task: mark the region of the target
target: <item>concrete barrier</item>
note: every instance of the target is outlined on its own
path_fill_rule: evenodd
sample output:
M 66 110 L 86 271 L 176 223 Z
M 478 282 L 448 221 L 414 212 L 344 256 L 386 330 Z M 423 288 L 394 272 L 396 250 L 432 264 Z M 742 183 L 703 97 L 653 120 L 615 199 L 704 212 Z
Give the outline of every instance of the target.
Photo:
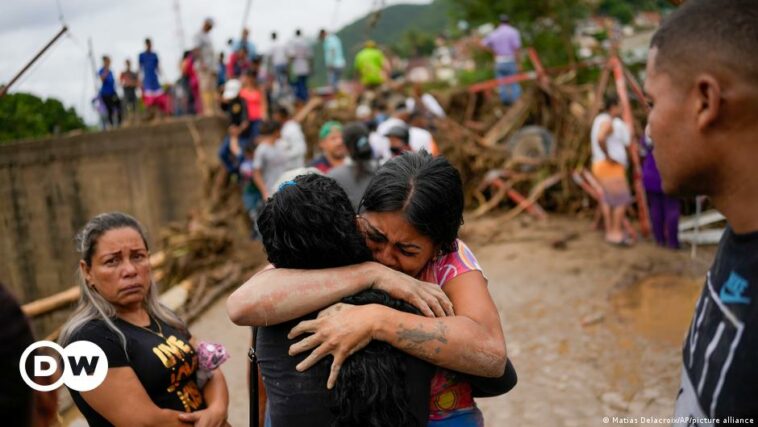
M 74 273 L 78 260 L 73 239 L 76 232 L 91 217 L 101 212 L 122 211 L 134 216 L 143 223 L 154 241 L 160 228 L 171 221 L 182 220 L 200 200 L 202 193 L 202 179 L 188 124 L 192 120 L 199 132 L 203 149 L 208 159 L 217 163 L 215 151 L 225 132 L 225 120 L 219 117 L 175 119 L 162 123 L 99 132 L 17 142 L 0 146 L 0 275 L 0 279 L 23 304 L 61 291 L 74 284 Z M 41 325 L 34 323 L 37 336 L 50 330 L 45 324 L 59 325 L 68 313 L 64 311 L 52 315 Z

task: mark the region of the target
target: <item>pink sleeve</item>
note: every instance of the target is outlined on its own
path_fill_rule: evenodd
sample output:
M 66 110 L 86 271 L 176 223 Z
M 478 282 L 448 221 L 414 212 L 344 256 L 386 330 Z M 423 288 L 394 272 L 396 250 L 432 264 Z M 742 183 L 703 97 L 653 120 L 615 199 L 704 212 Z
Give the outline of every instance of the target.
M 481 268 L 476 258 L 471 250 L 461 239 L 456 240 L 457 250 L 442 257 L 433 263 L 434 282 L 442 286 L 450 280 L 464 273 L 471 271 L 479 271 L 483 273 Z

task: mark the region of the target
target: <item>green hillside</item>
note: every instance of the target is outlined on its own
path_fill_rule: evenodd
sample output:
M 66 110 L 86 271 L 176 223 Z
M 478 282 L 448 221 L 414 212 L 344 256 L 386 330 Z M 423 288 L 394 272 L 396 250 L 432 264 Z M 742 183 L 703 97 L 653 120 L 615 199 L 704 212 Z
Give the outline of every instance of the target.
M 351 76 L 353 59 L 366 40 L 373 40 L 384 47 L 393 45 L 402 41 L 409 29 L 422 34 L 439 34 L 449 27 L 450 3 L 445 0 L 436 0 L 430 4 L 399 4 L 390 6 L 382 10 L 378 20 L 373 28 L 369 28 L 369 23 L 374 15 L 369 14 L 342 28 L 337 33 L 343 44 L 348 65 L 346 71 Z M 322 86 L 325 82 L 325 73 L 323 55 L 321 43 L 317 43 L 315 51 L 315 76 L 313 83 Z

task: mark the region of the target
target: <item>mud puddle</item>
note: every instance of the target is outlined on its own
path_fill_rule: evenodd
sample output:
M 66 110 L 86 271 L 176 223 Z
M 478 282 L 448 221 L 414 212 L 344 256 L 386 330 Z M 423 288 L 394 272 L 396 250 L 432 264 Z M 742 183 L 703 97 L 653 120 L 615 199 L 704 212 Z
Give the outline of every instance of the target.
M 662 274 L 648 277 L 611 295 L 611 307 L 619 323 L 627 328 L 633 333 L 658 343 L 677 346 L 681 344 L 691 319 L 695 304 L 703 285 L 703 279 L 679 276 L 671 274 Z

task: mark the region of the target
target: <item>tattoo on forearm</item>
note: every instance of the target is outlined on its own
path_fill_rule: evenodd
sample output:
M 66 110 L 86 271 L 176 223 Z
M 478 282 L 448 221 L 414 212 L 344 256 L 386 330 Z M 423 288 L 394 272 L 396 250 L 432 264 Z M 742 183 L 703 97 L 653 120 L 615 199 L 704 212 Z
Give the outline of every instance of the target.
M 409 344 L 423 344 L 430 341 L 437 341 L 443 344 L 449 343 L 446 337 L 448 327 L 441 322 L 437 322 L 433 331 L 427 331 L 420 325 L 414 328 L 408 328 L 401 324 L 398 325 L 397 335 L 400 342 L 406 341 Z
M 407 327 L 403 324 L 399 324 L 396 332 L 398 339 L 399 347 L 404 350 L 421 357 L 431 357 L 441 352 L 441 347 L 437 346 L 434 348 L 426 347 L 426 343 L 437 342 L 443 344 L 448 344 L 447 333 L 447 326 L 438 321 L 432 331 L 426 330 L 420 325 L 411 328 Z

